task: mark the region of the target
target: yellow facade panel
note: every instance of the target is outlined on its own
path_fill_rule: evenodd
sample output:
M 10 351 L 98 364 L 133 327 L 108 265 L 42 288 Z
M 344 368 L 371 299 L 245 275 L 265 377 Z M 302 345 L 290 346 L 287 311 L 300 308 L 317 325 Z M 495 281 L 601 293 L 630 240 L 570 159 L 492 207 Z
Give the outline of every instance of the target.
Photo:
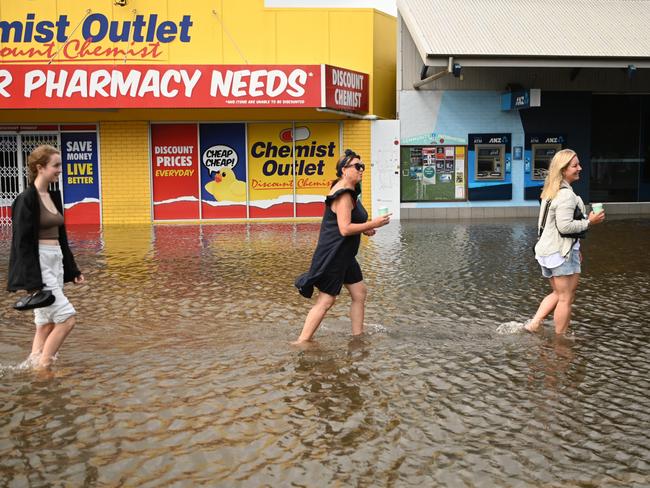
M 338 66 L 370 74 L 372 79 L 373 63 L 373 11 L 368 9 L 352 10 L 340 9 L 329 12 L 329 32 L 330 56 L 329 63 Z
M 123 224 L 146 223 L 151 222 L 151 195 L 149 177 L 149 123 L 144 121 L 132 122 L 102 122 L 99 127 L 101 160 L 102 204 L 103 224 Z
M 120 29 L 116 28 L 115 34 L 128 40 L 124 41 L 111 43 L 107 37 L 101 44 L 104 46 L 116 48 L 115 64 L 124 64 L 124 62 L 144 62 L 159 64 L 166 64 L 170 61 L 169 44 L 162 44 L 156 47 L 155 42 L 145 42 L 134 44 L 130 41 L 134 34 L 134 25 L 137 21 L 143 25 L 141 33 L 146 33 L 149 26 L 154 24 L 151 15 L 156 15 L 156 21 L 159 26 L 161 22 L 168 20 L 174 22 L 178 20 L 168 13 L 168 2 L 156 2 L 152 0 L 137 1 L 139 2 L 130 2 L 124 7 L 112 4 L 111 9 L 110 20 L 119 22 Z M 129 30 L 125 24 L 129 22 L 130 33 L 127 37 Z
M 224 1 L 223 6 L 221 20 L 224 29 L 223 38 L 223 64 L 277 64 L 276 37 L 276 14 L 263 8 L 263 0 L 239 0 L 237 1 Z
M 289 9 L 277 11 L 277 32 L 276 36 L 277 50 L 277 64 L 321 64 L 329 62 L 329 42 L 324 42 L 328 37 L 329 24 L 327 12 L 322 10 L 306 9 Z
M 200 0 L 189 2 L 170 2 L 168 6 L 170 18 L 179 19 L 186 15 L 190 15 L 193 24 L 190 29 L 191 41 L 187 43 L 176 42 L 169 45 L 170 63 L 175 64 L 224 64 L 224 42 L 229 42 L 221 24 L 228 24 L 222 20 L 223 12 L 222 1 L 216 0 L 210 1 Z M 233 27 L 237 31 L 237 26 L 228 26 L 229 32 Z
M 36 14 L 33 19 L 33 23 L 43 19 L 57 18 L 56 2 L 49 2 L 38 6 L 38 9 L 34 8 L 34 2 L 0 0 L 0 19 L 5 20 L 11 19 L 26 23 L 28 14 Z M 18 57 L 16 53 L 34 51 L 39 58 L 50 59 L 57 59 L 56 53 L 57 47 L 55 42 L 46 43 L 38 42 L 14 42 L 15 36 L 24 34 L 24 32 L 19 32 L 14 29 L 8 31 L 8 42 L 0 42 L 0 59 L 6 63 L 11 62 Z M 34 31 L 32 39 L 39 34 Z M 80 12 L 86 10 L 78 8 L 76 10 Z
M 373 113 L 380 117 L 390 119 L 395 117 L 396 109 L 396 95 L 397 91 L 396 80 L 396 60 L 397 52 L 396 41 L 397 29 L 395 18 L 387 15 L 378 13 L 374 16 L 373 51 L 373 63 L 372 98 L 374 102 Z
M 365 165 L 365 169 L 362 186 L 362 203 L 370 215 L 372 214 L 371 162 L 371 121 L 363 120 L 345 120 L 343 126 L 343 131 L 342 150 L 351 149 L 360 155 Z

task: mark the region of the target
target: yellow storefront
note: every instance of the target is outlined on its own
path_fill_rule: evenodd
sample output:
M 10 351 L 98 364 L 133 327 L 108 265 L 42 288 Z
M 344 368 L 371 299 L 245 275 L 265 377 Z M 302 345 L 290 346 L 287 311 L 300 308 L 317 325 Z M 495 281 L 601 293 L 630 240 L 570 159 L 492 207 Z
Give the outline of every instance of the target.
M 60 145 L 65 163 L 62 189 L 69 222 L 106 224 L 280 218 L 313 218 L 322 213 L 322 199 L 334 174 L 334 163 L 346 147 L 354 148 L 370 164 L 372 119 L 392 119 L 395 113 L 395 18 L 371 9 L 293 9 L 265 8 L 263 0 L 181 2 L 172 0 L 162 3 L 133 0 L 110 2 L 12 2 L 0 0 L 0 148 L 0 161 L 7 176 L 2 179 L 2 208 L 21 187 L 25 155 L 41 141 Z M 370 170 L 364 182 L 364 204 L 370 207 Z

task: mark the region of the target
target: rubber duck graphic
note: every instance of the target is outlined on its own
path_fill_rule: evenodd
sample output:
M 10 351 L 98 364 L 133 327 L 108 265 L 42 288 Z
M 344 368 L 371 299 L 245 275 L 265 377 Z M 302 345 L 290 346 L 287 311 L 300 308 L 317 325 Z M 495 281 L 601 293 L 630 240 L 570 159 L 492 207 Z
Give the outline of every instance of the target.
M 225 167 L 217 170 L 214 180 L 207 183 L 205 186 L 206 191 L 210 193 L 218 201 L 226 201 L 241 202 L 246 200 L 246 183 L 237 179 L 231 168 Z

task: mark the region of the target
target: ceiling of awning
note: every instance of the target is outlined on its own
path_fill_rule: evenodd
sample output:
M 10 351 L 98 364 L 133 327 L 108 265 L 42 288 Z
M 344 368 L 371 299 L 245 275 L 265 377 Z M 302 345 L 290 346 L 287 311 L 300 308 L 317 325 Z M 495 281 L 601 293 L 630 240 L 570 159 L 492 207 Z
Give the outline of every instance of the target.
M 398 0 L 398 10 L 426 64 L 443 64 L 442 58 L 459 57 L 476 66 L 577 66 L 594 67 L 620 66 L 635 61 L 637 66 L 650 66 L 650 0 L 402 0 Z

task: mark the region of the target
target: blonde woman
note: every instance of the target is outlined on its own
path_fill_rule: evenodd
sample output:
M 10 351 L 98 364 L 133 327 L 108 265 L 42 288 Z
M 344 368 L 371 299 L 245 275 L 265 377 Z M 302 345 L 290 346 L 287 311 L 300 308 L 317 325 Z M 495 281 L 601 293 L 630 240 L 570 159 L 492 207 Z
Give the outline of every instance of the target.
M 29 364 L 38 369 L 49 369 L 58 351 L 75 324 L 75 310 L 63 293 L 64 282 L 84 283 L 84 278 L 76 264 L 68 244 L 64 222 L 62 204 L 59 192 L 48 190 L 49 185 L 58 181 L 62 168 L 60 152 L 52 146 L 44 145 L 38 147 L 29 155 L 27 164 L 29 185 L 16 199 L 12 206 L 12 241 L 9 265 L 7 290 L 11 291 L 24 290 L 31 291 L 41 289 L 50 290 L 56 299 L 50 306 L 34 309 L 36 329 Z
M 565 149 L 557 152 L 551 161 L 541 196 L 542 201 L 538 222 L 538 230 L 543 230 L 535 247 L 536 258 L 540 265 L 543 276 L 549 279 L 552 292 L 543 299 L 534 317 L 525 326 L 526 330 L 533 332 L 539 330 L 545 317 L 553 312 L 555 331 L 559 336 L 565 334 L 569 325 L 572 306 L 580 277 L 582 257 L 580 250 L 580 238 L 591 226 L 604 222 L 605 216 L 603 211 L 596 214 L 592 212 L 585 218 L 585 207 L 581 198 L 574 193 L 571 185 L 580 179 L 581 168 L 579 158 L 573 150 Z

